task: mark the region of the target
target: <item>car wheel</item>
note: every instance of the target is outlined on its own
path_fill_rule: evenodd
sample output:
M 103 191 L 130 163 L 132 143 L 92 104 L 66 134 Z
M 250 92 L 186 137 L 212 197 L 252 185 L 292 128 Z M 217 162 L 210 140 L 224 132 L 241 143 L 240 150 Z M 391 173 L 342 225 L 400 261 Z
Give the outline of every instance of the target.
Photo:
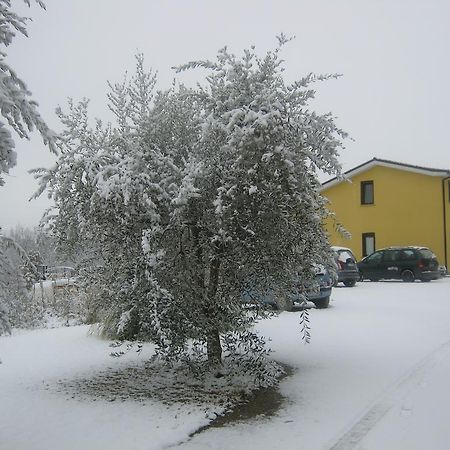
M 314 303 L 317 309 L 323 309 L 328 308 L 330 299 L 330 297 L 329 296 L 319 300 L 315 300 Z
M 354 287 L 356 283 L 356 280 L 346 280 L 343 282 L 346 287 Z
M 404 282 L 413 282 L 415 281 L 415 277 L 414 272 L 408 269 L 406 269 L 401 273 L 401 277 Z

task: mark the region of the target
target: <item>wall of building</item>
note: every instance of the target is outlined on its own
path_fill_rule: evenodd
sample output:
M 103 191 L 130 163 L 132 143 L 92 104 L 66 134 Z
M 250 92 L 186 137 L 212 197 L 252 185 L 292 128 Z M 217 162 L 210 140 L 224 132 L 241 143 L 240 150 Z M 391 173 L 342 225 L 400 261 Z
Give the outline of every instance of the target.
M 431 248 L 436 254 L 441 263 L 445 262 L 444 245 L 444 234 L 443 225 L 444 221 L 441 177 L 430 176 L 408 171 L 380 166 L 376 166 L 351 178 L 351 183 L 343 182 L 323 190 L 322 194 L 330 200 L 330 209 L 336 213 L 336 220 L 344 226 L 352 235 L 351 239 L 347 240 L 334 230 L 334 225 L 330 220 L 326 225 L 332 244 L 346 246 L 353 249 L 358 259 L 362 258 L 362 233 L 375 232 L 376 245 L 377 249 L 389 246 L 400 245 L 422 245 Z M 370 180 L 374 181 L 374 205 L 361 205 L 361 199 L 360 182 Z M 446 196 L 447 236 L 450 225 L 450 205 L 448 205 L 448 186 Z
M 440 259 L 441 263 L 445 263 L 449 274 L 450 272 L 450 214 L 450 180 L 446 178 L 443 182 L 442 191 L 443 189 L 444 201 L 443 208 L 445 211 L 446 235 L 447 256 L 446 261 Z

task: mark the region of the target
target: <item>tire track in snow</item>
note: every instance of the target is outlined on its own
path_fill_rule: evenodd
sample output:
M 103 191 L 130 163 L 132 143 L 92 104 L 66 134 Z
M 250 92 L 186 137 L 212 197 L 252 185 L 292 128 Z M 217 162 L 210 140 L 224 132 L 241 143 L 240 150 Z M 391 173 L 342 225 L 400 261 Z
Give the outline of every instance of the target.
M 362 414 L 359 419 L 350 426 L 348 430 L 329 447 L 330 450 L 350 450 L 355 448 L 360 442 L 376 425 L 388 412 L 394 406 L 399 403 L 408 392 L 419 384 L 431 367 L 435 366 L 439 361 L 446 356 L 450 356 L 450 340 L 449 340 L 430 353 L 405 374 L 397 381 L 388 387 Z

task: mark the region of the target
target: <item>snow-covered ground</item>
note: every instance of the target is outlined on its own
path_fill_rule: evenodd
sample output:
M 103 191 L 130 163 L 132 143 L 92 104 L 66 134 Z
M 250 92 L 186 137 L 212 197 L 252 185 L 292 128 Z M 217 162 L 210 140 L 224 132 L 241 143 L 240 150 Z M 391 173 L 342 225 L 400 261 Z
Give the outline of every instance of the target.
M 429 283 L 406 284 L 401 282 L 359 283 L 353 288 L 334 288 L 330 308 L 326 310 L 311 310 L 312 343 L 304 346 L 300 338 L 298 313 L 285 312 L 258 325 L 261 332 L 270 337 L 274 358 L 295 368 L 294 374 L 281 382 L 280 391 L 288 399 L 275 416 L 210 429 L 189 438 L 189 434 L 209 422 L 211 414 L 201 406 L 166 405 L 156 400 L 136 401 L 112 401 L 67 395 L 67 391 L 55 389 L 63 380 L 88 379 L 98 372 L 132 365 L 139 368 L 153 351 L 148 345 L 140 357 L 131 352 L 119 359 L 110 357 L 108 343 L 87 334 L 88 327 L 76 327 L 15 333 L 0 340 L 0 450 L 131 449 L 160 449 L 178 447 L 184 449 L 322 449 L 447 450 L 450 446 L 450 388 L 450 277 Z

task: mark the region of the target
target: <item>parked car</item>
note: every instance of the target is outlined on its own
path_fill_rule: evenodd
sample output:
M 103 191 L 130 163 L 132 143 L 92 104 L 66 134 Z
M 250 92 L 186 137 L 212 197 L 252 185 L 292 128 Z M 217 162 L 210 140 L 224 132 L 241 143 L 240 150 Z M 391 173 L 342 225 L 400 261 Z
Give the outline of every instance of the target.
M 306 292 L 306 300 L 313 303 L 317 309 L 321 309 L 328 308 L 333 285 L 333 279 L 329 270 L 325 267 L 321 265 L 316 265 L 316 274 L 317 290 Z M 275 309 L 279 309 L 282 302 L 284 309 L 291 310 L 294 306 L 294 304 L 300 304 L 304 301 L 300 296 L 292 295 L 287 298 L 278 299 L 274 292 L 269 292 L 259 296 L 256 300 Z M 243 295 L 244 302 L 249 303 L 253 303 L 255 300 L 255 296 L 253 292 L 248 292 Z
M 341 281 L 345 286 L 349 287 L 353 287 L 360 278 L 360 274 L 357 265 L 357 261 L 353 253 L 349 248 L 336 246 L 331 247 L 334 255 L 334 259 L 336 267 L 336 276 L 334 282 L 335 285 Z
M 309 292 L 306 294 L 307 300 L 313 303 L 317 309 L 321 309 L 328 308 L 332 291 L 333 281 L 332 277 L 329 270 L 323 266 L 319 265 L 316 269 L 316 280 L 319 286 L 319 290 L 316 292 Z M 293 303 L 299 302 L 299 299 L 292 298 Z
M 437 258 L 429 248 L 409 246 L 407 247 L 390 247 L 376 251 L 362 259 L 357 265 L 362 279 L 368 279 L 372 281 L 377 281 L 381 279 L 401 279 L 406 282 L 412 282 L 417 279 L 423 281 L 428 281 L 440 278 L 439 265 Z

